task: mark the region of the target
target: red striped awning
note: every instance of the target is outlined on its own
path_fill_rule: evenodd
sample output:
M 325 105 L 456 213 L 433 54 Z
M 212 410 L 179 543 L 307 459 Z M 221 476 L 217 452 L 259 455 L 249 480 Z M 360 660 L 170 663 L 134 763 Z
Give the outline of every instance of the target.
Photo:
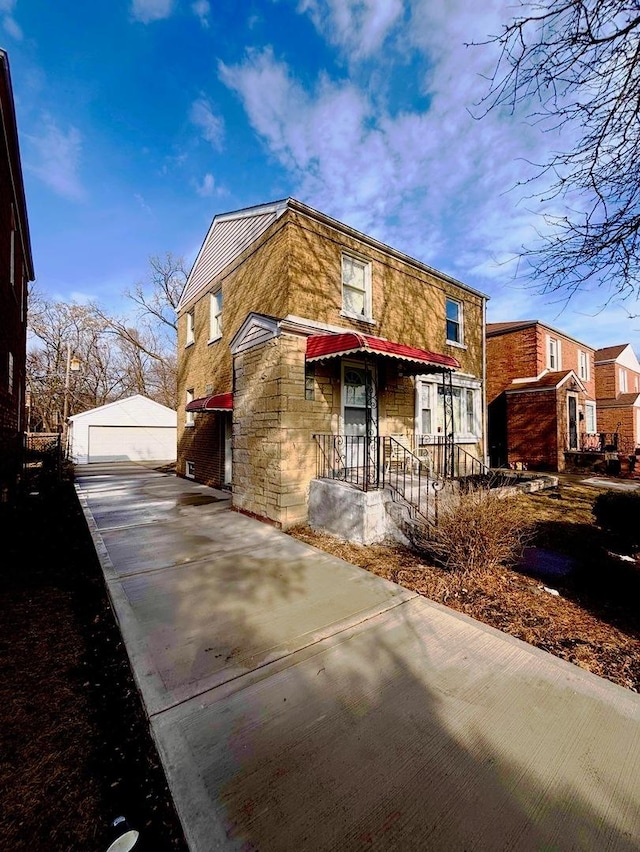
M 186 407 L 186 412 L 217 411 L 231 411 L 233 408 L 233 394 L 229 392 L 195 399 L 188 403 Z
M 405 361 L 418 368 L 425 367 L 434 367 L 451 370 L 460 369 L 460 363 L 454 358 L 445 354 L 437 353 L 376 337 L 355 332 L 313 335 L 307 338 L 306 361 L 318 361 L 330 358 L 352 355 L 358 353 L 365 353 Z

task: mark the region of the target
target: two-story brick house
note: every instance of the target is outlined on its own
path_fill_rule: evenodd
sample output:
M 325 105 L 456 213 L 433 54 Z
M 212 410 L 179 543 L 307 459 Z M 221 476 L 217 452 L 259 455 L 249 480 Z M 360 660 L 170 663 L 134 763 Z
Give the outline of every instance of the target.
M 0 119 L 2 131 L 0 135 L 0 502 L 11 502 L 20 477 L 23 454 L 23 440 L 26 429 L 25 412 L 26 380 L 27 298 L 27 283 L 34 280 L 34 274 L 12 85 L 7 53 L 0 48 Z
M 484 336 L 485 296 L 448 276 L 292 198 L 215 216 L 190 273 L 178 307 L 178 474 L 212 486 L 230 486 L 234 507 L 285 527 L 306 519 L 310 482 L 318 476 L 318 454 L 326 451 L 328 437 L 333 458 L 342 446 L 341 464 L 356 469 L 383 435 L 403 436 L 410 445 L 433 446 L 448 434 L 468 454 L 484 460 Z
M 640 444 L 640 365 L 631 344 L 621 344 L 598 349 L 595 353 L 595 382 L 598 411 L 598 430 L 603 433 L 617 435 L 618 447 L 621 452 L 632 453 Z
M 530 469 L 564 471 L 566 462 L 565 453 L 581 450 L 597 432 L 597 421 L 593 348 L 538 320 L 487 323 L 487 390 L 489 453 L 492 466 L 525 466 Z

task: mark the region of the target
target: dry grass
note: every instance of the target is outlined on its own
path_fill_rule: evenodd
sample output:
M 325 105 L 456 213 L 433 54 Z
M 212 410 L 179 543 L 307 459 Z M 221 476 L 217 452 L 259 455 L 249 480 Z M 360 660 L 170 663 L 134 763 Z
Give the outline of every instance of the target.
M 538 647 L 635 692 L 640 690 L 640 622 L 637 606 L 640 590 L 640 566 L 608 555 L 609 542 L 593 522 L 591 507 L 598 492 L 592 487 L 569 483 L 558 488 L 524 496 L 525 507 L 533 522 L 536 546 L 569 556 L 574 560 L 575 568 L 569 575 L 552 580 L 537 578 L 506 567 L 473 571 L 465 574 L 449 571 L 415 551 L 394 543 L 366 547 L 337 539 L 304 526 L 288 531 L 295 537 Z M 551 583 L 560 594 L 556 596 L 545 590 Z

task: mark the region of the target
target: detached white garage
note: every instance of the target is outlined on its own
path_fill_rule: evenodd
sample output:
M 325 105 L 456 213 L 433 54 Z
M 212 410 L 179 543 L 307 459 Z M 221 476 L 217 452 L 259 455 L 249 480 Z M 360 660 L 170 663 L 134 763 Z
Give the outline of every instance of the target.
M 68 437 L 69 457 L 76 464 L 123 461 L 175 461 L 177 456 L 177 412 L 139 394 L 69 417 Z

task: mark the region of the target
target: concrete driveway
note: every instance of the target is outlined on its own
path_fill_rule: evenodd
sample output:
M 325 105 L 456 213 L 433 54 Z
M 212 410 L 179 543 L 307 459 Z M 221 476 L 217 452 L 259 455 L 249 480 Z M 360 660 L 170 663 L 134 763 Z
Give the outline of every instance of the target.
M 188 844 L 192 850 L 412 850 L 640 850 L 640 696 L 628 691 L 231 510 L 226 494 L 140 464 L 77 467 L 76 487 L 96 545 L 108 587 Z

